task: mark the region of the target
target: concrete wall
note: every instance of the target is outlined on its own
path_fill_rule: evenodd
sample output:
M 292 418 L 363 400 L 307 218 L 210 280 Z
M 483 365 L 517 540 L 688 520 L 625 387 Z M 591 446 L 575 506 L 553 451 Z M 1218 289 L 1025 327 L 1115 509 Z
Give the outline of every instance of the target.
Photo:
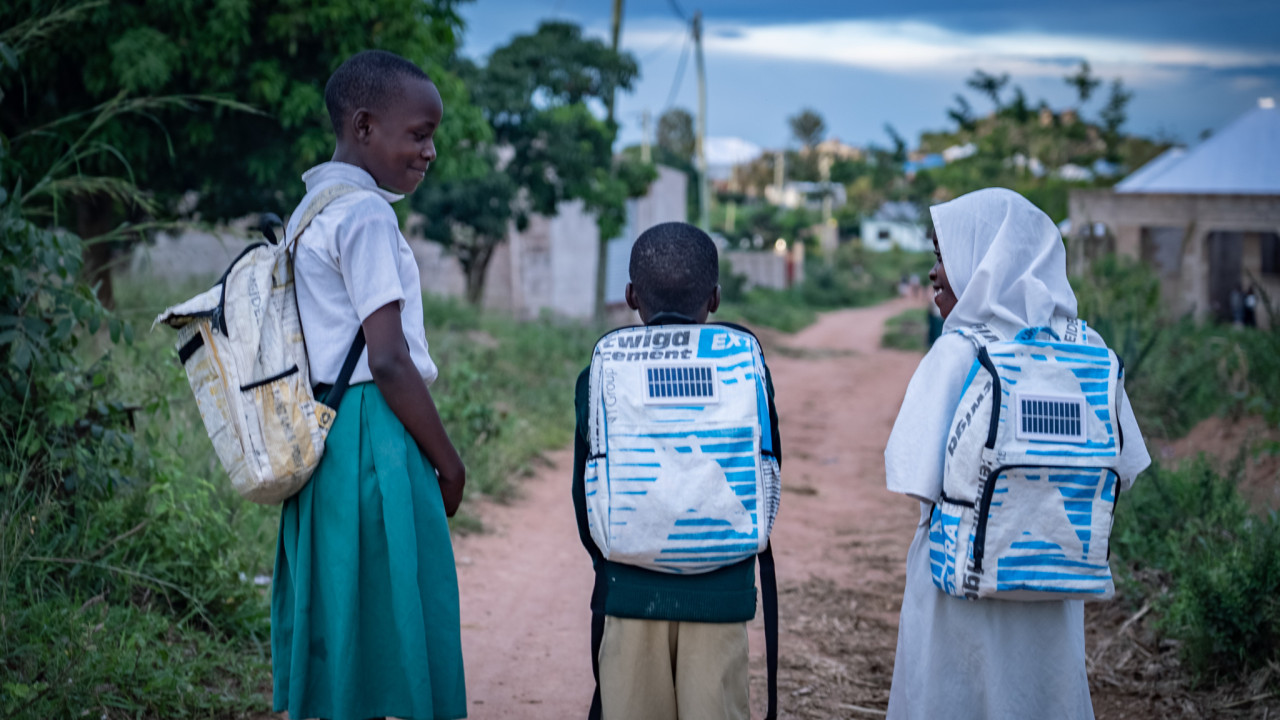
M 754 287 L 763 287 L 777 289 L 785 289 L 804 281 L 804 256 L 805 246 L 799 242 L 789 247 L 785 254 L 779 254 L 770 250 L 726 250 L 721 252 L 721 257 L 729 264 L 731 272 L 746 277 L 746 289 Z
M 1241 260 L 1240 285 L 1249 284 L 1249 272 L 1272 297 L 1280 297 L 1280 275 L 1261 275 L 1261 233 L 1280 233 L 1280 195 L 1210 195 L 1119 193 L 1108 190 L 1081 190 L 1071 192 L 1069 203 L 1071 226 L 1075 230 L 1069 243 L 1069 268 L 1073 273 L 1085 271 L 1092 260 L 1108 251 L 1153 264 L 1162 277 L 1162 295 L 1174 315 L 1190 313 L 1201 319 L 1209 318 L 1214 302 L 1211 291 L 1211 238 L 1217 233 L 1245 233 Z M 1093 232 L 1095 226 L 1104 229 L 1100 235 Z
M 580 200 L 561 204 L 555 217 L 533 216 L 523 233 L 510 224 L 508 240 L 496 249 L 489 265 L 482 305 L 526 317 L 535 317 L 545 311 L 568 317 L 589 318 L 594 312 L 597 265 L 600 250 L 599 233 L 594 215 L 587 212 Z M 176 236 L 160 232 L 154 244 L 141 246 L 132 255 L 128 266 L 133 273 L 181 280 L 192 277 L 216 277 L 257 236 L 243 223 L 214 232 L 188 231 Z M 615 282 L 620 277 L 616 300 L 621 303 L 631 245 L 642 230 L 661 222 L 686 219 L 687 176 L 680 171 L 658 166 L 658 176 L 646 196 L 628 201 L 628 226 L 623 236 L 612 241 L 609 271 Z M 407 239 L 418 263 L 423 291 L 457 298 L 465 295 L 465 278 L 457 259 L 442 246 L 422 238 L 411 218 Z

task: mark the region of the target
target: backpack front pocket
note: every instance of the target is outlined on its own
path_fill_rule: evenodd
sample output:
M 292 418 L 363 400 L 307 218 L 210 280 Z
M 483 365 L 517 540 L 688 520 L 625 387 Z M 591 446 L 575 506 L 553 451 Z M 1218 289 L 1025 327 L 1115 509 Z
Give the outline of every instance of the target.
M 1025 466 L 1001 466 L 992 473 L 976 509 L 972 551 L 973 573 L 977 576 L 978 596 L 1015 600 L 1107 599 L 1113 595 L 1114 587 L 1108 561 L 1110 532 L 1118 488 L 1117 474 L 1108 468 Z
M 761 551 L 767 537 L 770 506 L 777 507 L 766 486 L 768 470 L 760 452 L 759 429 L 748 426 L 705 425 L 696 429 L 673 430 L 670 424 L 611 426 L 607 456 L 588 462 L 586 490 L 593 535 L 607 535 L 602 550 L 610 560 L 671 573 L 701 573 L 745 559 Z
M 243 396 L 242 407 L 248 411 L 245 422 L 258 425 L 260 432 L 248 434 L 256 441 L 251 450 L 262 480 L 256 488 L 238 488 L 246 498 L 259 502 L 279 502 L 293 494 L 304 485 L 318 464 L 323 451 L 324 442 L 316 412 L 317 406 L 301 386 L 305 378 L 296 365 L 280 373 L 243 385 L 239 389 Z

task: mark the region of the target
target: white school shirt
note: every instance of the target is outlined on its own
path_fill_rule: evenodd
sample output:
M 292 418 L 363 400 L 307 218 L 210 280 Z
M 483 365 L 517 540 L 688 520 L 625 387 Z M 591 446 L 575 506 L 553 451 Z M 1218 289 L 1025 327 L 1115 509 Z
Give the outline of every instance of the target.
M 308 191 L 291 218 L 284 237 L 291 237 L 304 208 L 319 191 L 336 184 L 352 185 L 368 191 L 344 195 L 331 202 L 302 233 L 295 249 L 295 280 L 300 317 L 306 344 L 312 383 L 334 384 L 361 323 L 374 311 L 394 301 L 399 306 L 403 332 L 416 368 L 427 385 L 435 380 L 439 370 L 429 355 L 424 323 L 419 271 L 413 253 L 399 229 L 397 217 L 390 204 L 404 197 L 381 189 L 367 171 L 346 163 L 331 161 L 314 167 L 302 175 Z M 372 381 L 366 349 L 350 377 L 350 384 Z

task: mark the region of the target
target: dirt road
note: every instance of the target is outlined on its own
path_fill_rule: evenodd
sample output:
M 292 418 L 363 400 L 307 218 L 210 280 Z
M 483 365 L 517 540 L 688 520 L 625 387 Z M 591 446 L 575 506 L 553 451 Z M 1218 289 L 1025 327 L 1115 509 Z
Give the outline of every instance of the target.
M 902 300 L 875 307 L 830 313 L 799 334 L 764 343 L 776 390 L 784 454 L 784 501 L 773 535 L 780 587 L 780 703 L 782 718 L 875 717 L 887 704 L 906 551 L 919 513 L 917 504 L 884 491 L 882 450 L 919 354 L 879 349 L 883 322 L 912 304 Z M 569 491 L 572 453 L 567 449 L 550 455 L 551 466 L 522 483 L 523 497 L 510 506 L 486 505 L 477 510 L 490 532 L 461 538 L 456 543 L 462 604 L 463 640 L 471 718 L 584 718 L 593 686 L 589 652 L 590 564 L 576 534 Z M 763 627 L 759 619 L 751 625 L 752 708 L 762 718 L 765 697 Z

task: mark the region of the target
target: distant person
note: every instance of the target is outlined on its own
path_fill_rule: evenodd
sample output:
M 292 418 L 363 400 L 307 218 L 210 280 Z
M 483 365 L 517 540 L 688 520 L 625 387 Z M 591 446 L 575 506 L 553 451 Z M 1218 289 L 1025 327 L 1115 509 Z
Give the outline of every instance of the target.
M 909 276 L 908 285 L 910 292 L 910 296 L 914 299 L 919 298 L 922 290 L 921 279 L 918 273 L 913 273 Z
M 1257 318 L 1258 294 L 1255 286 L 1251 284 L 1245 293 L 1242 301 L 1243 307 L 1242 318 L 1244 326 L 1252 328 L 1257 326 Z
M 931 507 L 944 501 L 942 485 L 952 419 L 978 353 L 973 343 L 955 331 L 984 324 L 993 334 L 1008 340 L 1027 327 L 1046 326 L 1061 335 L 1077 313 L 1076 299 L 1067 280 L 1063 242 L 1051 219 L 1021 196 L 1008 190 L 990 188 L 932 207 L 937 261 L 930 274 L 936 303 L 944 320 L 944 333 L 921 362 L 910 383 L 885 451 L 887 489 L 919 499 L 921 515 L 907 558 L 907 580 L 902 605 L 888 716 L 893 719 L 1093 718 L 1084 653 L 1083 603 L 1077 600 L 1032 602 L 964 598 L 943 592 L 934 584 L 930 553 Z M 1120 398 L 1118 419 L 1124 443 L 1114 468 L 1125 488 L 1150 461 L 1127 398 Z M 1104 342 L 1089 328 L 1088 345 L 1101 348 Z M 965 498 L 949 498 L 951 505 L 966 502 Z
M 427 385 L 438 377 L 425 336 L 419 272 L 391 205 L 416 189 L 437 154 L 434 141 L 444 110 L 436 86 L 418 66 L 390 52 L 367 51 L 351 56 L 331 75 L 324 97 L 338 139 L 333 159 L 303 173 L 307 191 L 285 234 L 289 238 L 317 199 L 330 201 L 302 232 L 295 251 L 295 277 L 300 315 L 313 381 L 323 386 L 333 384 L 358 332 L 368 338 L 329 434 L 323 459 L 309 482 L 283 505 L 272 591 L 271 642 L 275 709 L 297 719 L 360 720 L 390 716 L 405 718 L 461 718 L 467 715 L 460 637 L 458 587 L 447 518 L 458 510 L 466 471 L 441 422 Z
M 1239 327 L 1244 324 L 1244 294 L 1239 283 L 1232 288 L 1229 294 L 1228 303 L 1232 322 L 1234 326 Z
M 592 536 L 586 485 L 588 463 L 609 464 L 606 455 L 591 455 L 591 397 L 600 392 L 601 403 L 621 392 L 611 374 L 612 389 L 593 389 L 589 366 L 578 378 L 575 395 L 576 429 L 572 495 L 580 538 L 592 560 L 596 579 L 592 597 L 594 659 L 598 686 L 590 717 L 606 720 L 749 720 L 747 623 L 756 616 L 755 551 L 748 546 L 746 558 L 699 574 L 674 574 L 606 559 Z M 684 222 L 657 224 L 640 235 L 631 252 L 626 301 L 646 326 L 703 325 L 720 304 L 718 251 L 706 233 Z M 750 474 L 752 454 L 771 449 L 776 459 L 781 457 L 771 381 L 764 366 L 764 386 L 771 429 L 764 429 L 764 439 L 742 441 L 726 427 L 702 427 L 696 419 L 667 419 L 663 430 L 680 433 L 671 447 L 660 447 L 643 426 L 603 432 L 631 432 L 637 458 L 635 472 L 657 476 L 632 480 L 636 499 L 626 509 L 627 522 L 657 526 L 665 537 L 667 523 L 653 520 L 650 496 L 658 485 L 680 485 L 691 472 L 703 472 L 707 462 L 725 477 L 710 453 L 740 453 L 730 463 L 735 475 Z M 709 498 L 719 509 L 691 514 L 684 523 L 691 533 L 722 533 L 726 540 L 714 545 L 718 554 L 739 553 L 751 534 L 743 531 L 765 516 L 764 498 L 751 500 L 751 510 L 744 507 L 739 486 L 719 485 L 724 497 Z M 674 332 L 645 334 L 643 346 L 666 358 L 697 351 L 696 357 L 722 357 L 735 347 L 717 347 L 716 341 L 733 341 L 726 336 L 698 335 L 713 342 L 677 350 Z M 751 360 L 738 365 L 739 354 L 723 379 L 755 386 Z M 690 410 L 668 402 L 665 406 L 677 416 Z M 704 445 L 688 439 L 699 435 L 718 438 Z M 653 372 L 670 372 L 660 363 L 649 365 Z M 672 465 L 687 475 L 670 476 Z M 684 391 L 662 389 L 682 398 Z M 750 402 L 753 417 L 759 406 Z M 614 485 L 623 481 L 613 474 Z

